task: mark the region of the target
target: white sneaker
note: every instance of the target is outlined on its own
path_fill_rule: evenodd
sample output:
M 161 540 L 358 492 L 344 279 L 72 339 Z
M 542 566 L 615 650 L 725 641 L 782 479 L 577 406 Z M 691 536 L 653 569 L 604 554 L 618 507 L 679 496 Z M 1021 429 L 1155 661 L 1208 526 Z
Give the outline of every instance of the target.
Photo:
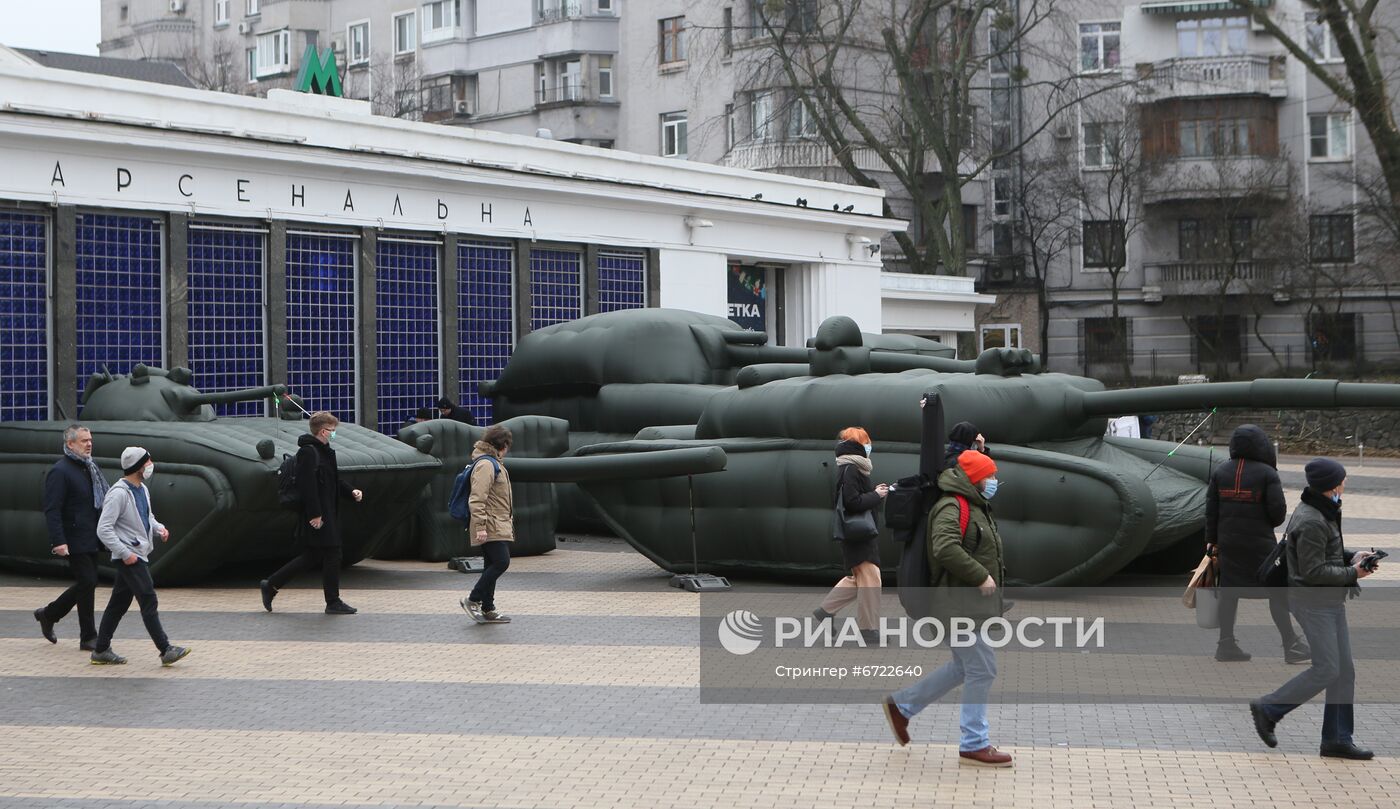
M 464 597 L 459 602 L 463 610 L 471 617 L 473 621 L 479 624 L 487 623 L 487 621 L 479 602 L 470 601 L 468 598 Z
M 484 613 L 484 623 L 511 623 L 511 618 L 497 611 L 494 610 Z

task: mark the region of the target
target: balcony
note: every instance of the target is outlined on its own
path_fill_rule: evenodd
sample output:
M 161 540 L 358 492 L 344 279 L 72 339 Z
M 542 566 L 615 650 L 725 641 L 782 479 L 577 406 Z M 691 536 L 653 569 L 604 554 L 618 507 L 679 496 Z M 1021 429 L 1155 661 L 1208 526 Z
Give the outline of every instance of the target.
M 1208 296 L 1274 293 L 1277 274 L 1274 263 L 1263 261 L 1197 260 L 1150 264 L 1145 265 L 1144 297 L 1149 299 L 1156 293 L 1160 302 L 1160 296 Z
M 831 148 L 823 142 L 808 140 L 793 140 L 789 141 L 769 141 L 749 143 L 734 147 L 720 162 L 727 166 L 761 171 L 812 168 L 842 168 Z M 856 166 L 863 171 L 889 171 L 873 149 L 858 147 L 852 152 Z
M 1283 158 L 1254 155 L 1232 155 L 1212 157 L 1167 159 L 1153 164 L 1143 177 L 1143 202 L 1150 205 L 1208 200 L 1253 198 L 1261 202 L 1283 200 L 1288 196 L 1290 172 L 1288 163 Z
M 1174 58 L 1153 63 L 1140 63 L 1136 66 L 1139 80 L 1138 90 L 1146 102 L 1181 98 L 1256 95 L 1278 98 L 1287 97 L 1285 57 L 1281 55 L 1242 55 L 1238 56 Z
M 539 88 L 536 93 L 536 109 L 546 109 L 558 106 L 597 103 L 612 103 L 616 101 L 613 96 L 601 97 L 596 88 L 583 81 L 566 81 L 556 86 Z

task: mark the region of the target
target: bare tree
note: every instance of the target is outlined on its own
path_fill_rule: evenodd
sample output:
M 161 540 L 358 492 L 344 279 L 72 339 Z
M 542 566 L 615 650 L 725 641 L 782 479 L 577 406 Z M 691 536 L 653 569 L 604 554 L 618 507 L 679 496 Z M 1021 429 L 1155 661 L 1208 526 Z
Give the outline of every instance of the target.
M 244 72 L 245 66 L 233 40 L 222 37 L 215 38 L 207 50 L 199 48 L 192 36 L 187 41 L 178 60 L 189 79 L 200 89 L 240 94 L 247 88 L 247 78 Z
M 1029 274 L 1036 287 L 1039 331 L 1043 362 L 1048 363 L 1048 336 L 1051 310 L 1049 287 L 1051 270 L 1078 240 L 1079 222 L 1079 204 L 1077 198 L 1065 190 L 1073 187 L 1073 157 L 1062 150 L 1049 149 L 1043 138 L 1026 146 L 1021 155 L 1021 165 L 1015 175 L 1013 202 L 1015 233 L 1023 249 Z
M 420 89 L 420 75 L 416 60 L 410 57 L 382 58 L 372 60 L 372 91 L 370 100 L 374 114 L 397 118 L 420 120 L 423 112 Z
M 1383 3 L 1379 0 L 1300 0 L 1314 18 L 1306 22 L 1303 42 L 1284 29 L 1272 12 L 1268 0 L 1231 0 L 1236 6 L 1248 12 L 1255 22 L 1276 39 L 1339 99 L 1353 108 L 1373 143 L 1392 211 L 1400 211 L 1400 128 L 1397 124 L 1390 92 L 1388 71 L 1400 46 L 1393 23 L 1382 19 L 1383 15 L 1393 12 L 1393 3 Z M 1320 56 L 1334 49 L 1344 68 L 1340 73 L 1326 64 Z
M 997 162 L 1009 158 L 1081 98 L 1075 91 L 1074 47 L 1036 45 L 1047 38 L 1029 36 L 1058 19 L 1055 0 L 784 0 L 763 0 L 750 28 L 767 45 L 751 63 L 741 88 L 754 94 L 776 89 L 789 100 L 787 107 L 831 153 L 852 181 L 866 187 L 880 187 L 878 174 L 887 173 L 900 196 L 908 199 L 916 231 L 893 234 L 912 272 L 965 274 L 968 254 L 963 219 L 963 190 Z M 1011 120 L 983 135 L 976 120 L 978 107 L 998 103 L 993 92 L 1013 90 L 1045 106 L 1024 130 Z M 1059 63 L 1040 77 L 1023 66 L 1032 50 L 1040 63 Z M 859 154 L 873 154 L 880 171 L 861 166 Z M 1114 83 L 1102 82 L 1092 90 L 1100 93 Z M 885 215 L 900 215 L 886 202 Z

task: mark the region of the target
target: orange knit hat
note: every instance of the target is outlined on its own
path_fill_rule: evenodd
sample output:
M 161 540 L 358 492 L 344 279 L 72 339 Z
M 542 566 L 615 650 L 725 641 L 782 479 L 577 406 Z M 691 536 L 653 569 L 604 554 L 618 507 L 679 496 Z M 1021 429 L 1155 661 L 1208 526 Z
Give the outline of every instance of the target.
M 959 455 L 957 463 L 974 485 L 996 474 L 997 468 L 993 460 L 986 454 L 973 450 L 966 450 Z

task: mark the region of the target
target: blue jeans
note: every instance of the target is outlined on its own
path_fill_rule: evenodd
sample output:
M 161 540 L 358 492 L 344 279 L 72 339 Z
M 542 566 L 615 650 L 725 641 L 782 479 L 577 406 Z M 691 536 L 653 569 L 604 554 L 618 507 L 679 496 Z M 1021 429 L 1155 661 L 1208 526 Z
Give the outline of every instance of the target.
M 918 682 L 894 694 L 892 698 L 898 708 L 906 717 L 911 718 L 961 684 L 963 688 L 960 722 L 961 733 L 960 750 L 965 752 L 979 750 L 990 745 L 989 728 L 986 703 L 991 686 L 996 676 L 996 665 L 994 651 L 979 634 L 973 646 L 952 648 L 953 659 Z
M 1311 666 L 1261 700 L 1263 712 L 1274 721 L 1280 720 L 1287 714 L 1319 693 L 1326 691 L 1321 741 L 1348 744 L 1352 742 L 1355 675 L 1344 604 L 1317 606 L 1303 605 L 1294 600 L 1292 608 L 1312 650 Z

